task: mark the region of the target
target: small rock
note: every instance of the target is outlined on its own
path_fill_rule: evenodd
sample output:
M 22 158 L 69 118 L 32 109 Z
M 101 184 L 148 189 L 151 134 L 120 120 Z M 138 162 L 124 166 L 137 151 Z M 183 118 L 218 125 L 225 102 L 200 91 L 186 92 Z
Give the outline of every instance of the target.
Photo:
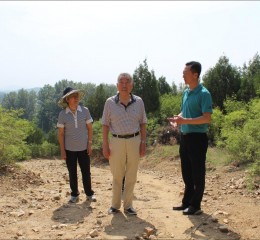
M 34 214 L 34 212 L 35 211 L 31 210 L 27 213 L 30 215 Z
M 10 212 L 10 216 L 11 215 L 19 217 L 23 216 L 25 213 L 24 211 L 20 210 L 21 211 L 14 212 Z
M 219 222 L 218 221 L 218 219 L 214 217 L 213 216 L 210 220 L 215 223 Z
M 145 227 L 144 230 L 145 234 L 149 236 L 148 237 L 153 234 L 154 234 L 154 229 L 150 227 Z
M 97 223 L 98 225 L 102 225 L 102 220 L 98 219 L 97 218 Z
M 60 200 L 61 198 L 61 196 L 60 195 L 56 195 L 52 198 L 55 200 Z
M 221 225 L 220 227 L 219 225 L 219 230 L 224 233 L 228 233 L 228 229 L 227 226 Z
M 97 230 L 93 230 L 88 234 L 92 237 L 91 238 L 97 237 L 99 235 Z
M 223 219 L 223 222 L 227 224 L 229 221 L 228 219 Z
M 151 235 L 150 234 L 149 239 L 153 240 L 157 239 L 155 235 Z
M 23 236 L 23 232 L 20 231 L 15 234 L 18 236 Z

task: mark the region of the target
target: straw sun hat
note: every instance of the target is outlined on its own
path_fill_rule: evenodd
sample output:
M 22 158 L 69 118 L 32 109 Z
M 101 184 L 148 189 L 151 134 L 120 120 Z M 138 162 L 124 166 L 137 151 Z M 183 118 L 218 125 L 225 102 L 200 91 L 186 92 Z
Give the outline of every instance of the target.
M 63 108 L 69 107 L 68 106 L 68 102 L 67 104 L 66 98 L 72 94 L 77 93 L 79 94 L 79 99 L 81 100 L 82 98 L 85 94 L 86 93 L 82 90 L 77 90 L 70 87 L 68 87 L 63 91 L 63 95 L 58 102 L 58 105 Z

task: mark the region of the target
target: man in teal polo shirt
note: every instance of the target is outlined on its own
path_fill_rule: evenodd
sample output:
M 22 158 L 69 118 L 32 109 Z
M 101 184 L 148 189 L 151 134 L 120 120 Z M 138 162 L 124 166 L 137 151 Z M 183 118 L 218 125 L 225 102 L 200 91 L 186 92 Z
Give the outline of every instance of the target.
M 176 127 L 180 125 L 181 136 L 179 153 L 180 152 L 182 175 L 185 186 L 184 194 L 181 205 L 173 207 L 173 210 L 183 210 L 183 215 L 197 215 L 201 213 L 201 203 L 205 187 L 206 160 L 206 156 L 208 145 L 208 136 L 207 138 L 208 125 L 211 121 L 212 107 L 212 100 L 210 92 L 201 84 L 199 82 L 199 78 L 201 71 L 201 63 L 193 61 L 187 63 L 184 69 L 183 76 L 185 84 L 189 86 L 184 92 L 183 94 L 180 114 L 171 118 L 167 118 L 172 126 Z

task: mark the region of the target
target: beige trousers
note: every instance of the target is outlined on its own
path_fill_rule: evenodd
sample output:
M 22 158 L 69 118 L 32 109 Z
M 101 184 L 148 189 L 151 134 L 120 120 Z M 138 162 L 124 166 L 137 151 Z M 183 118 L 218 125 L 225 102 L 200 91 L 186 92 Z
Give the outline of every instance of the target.
M 125 175 L 125 186 L 123 196 L 123 205 L 124 209 L 134 206 L 132 205 L 133 199 L 133 194 L 134 188 L 137 178 L 137 174 L 140 156 L 139 152 L 140 144 L 140 134 L 138 136 L 128 139 L 112 137 L 110 141 L 110 157 L 109 161 L 111 172 L 113 176 L 112 189 L 112 207 L 116 209 L 120 209 L 121 205 L 122 191 L 122 184 L 123 178 Z

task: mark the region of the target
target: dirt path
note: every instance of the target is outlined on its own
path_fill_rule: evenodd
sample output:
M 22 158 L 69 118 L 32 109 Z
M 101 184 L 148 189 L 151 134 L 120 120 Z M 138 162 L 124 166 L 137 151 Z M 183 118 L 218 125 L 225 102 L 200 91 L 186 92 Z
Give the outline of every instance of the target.
M 112 177 L 108 166 L 96 167 L 92 166 L 92 174 L 93 188 L 97 197 L 97 202 L 86 202 L 79 173 L 79 185 L 81 190 L 80 201 L 76 204 L 68 204 L 69 190 L 67 170 L 63 161 L 59 160 L 33 160 L 20 163 L 22 167 L 19 172 L 15 170 L 7 176 L 1 176 L 0 225 L 0 239 L 84 239 L 88 238 L 109 239 L 156 239 L 260 239 L 260 220 L 260 192 L 256 191 L 250 195 L 242 186 L 243 172 L 228 171 L 224 172 L 213 171 L 208 173 L 203 207 L 204 213 L 198 216 L 185 216 L 180 212 L 172 211 L 172 206 L 180 202 L 183 187 L 180 175 L 178 162 L 173 162 L 166 164 L 158 171 L 140 170 L 135 190 L 134 206 L 138 212 L 138 216 L 127 216 L 122 212 L 112 215 L 106 214 L 111 202 Z

